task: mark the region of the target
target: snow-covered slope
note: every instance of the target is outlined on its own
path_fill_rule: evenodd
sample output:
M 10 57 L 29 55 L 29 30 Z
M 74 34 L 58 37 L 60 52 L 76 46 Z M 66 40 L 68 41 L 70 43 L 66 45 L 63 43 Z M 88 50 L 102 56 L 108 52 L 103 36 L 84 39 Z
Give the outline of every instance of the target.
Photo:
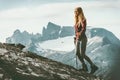
M 41 48 L 54 50 L 59 51 L 69 51 L 73 50 L 75 46 L 74 47 L 73 36 L 69 36 L 69 37 L 60 38 L 52 40 L 45 41 L 41 43 L 39 43 L 39 45 Z
M 112 77 L 111 71 L 112 73 L 112 71 L 115 66 L 119 66 L 120 65 L 116 65 L 116 61 L 119 59 L 120 59 L 118 56 L 120 52 L 120 43 L 119 39 L 118 39 L 110 32 L 104 29 L 100 28 L 95 28 L 87 30 L 86 35 L 87 33 L 88 38 L 86 54 L 88 55 L 97 66 L 99 66 L 99 70 L 94 74 L 99 75 L 107 79 L 108 79 L 108 75 L 111 75 Z M 46 49 L 51 49 L 64 51 L 66 50 L 70 51 L 63 54 L 62 52 L 62 54 L 58 52 L 54 53 L 56 54 L 50 54 L 45 56 L 47 57 L 54 60 L 59 61 L 65 64 L 68 64 L 75 67 L 76 69 L 76 57 L 75 53 L 73 40 L 73 36 L 68 37 L 62 38 L 61 38 L 53 40 L 46 41 L 42 43 L 39 43 L 39 46 Z M 80 62 L 79 68 L 81 67 L 81 63 Z

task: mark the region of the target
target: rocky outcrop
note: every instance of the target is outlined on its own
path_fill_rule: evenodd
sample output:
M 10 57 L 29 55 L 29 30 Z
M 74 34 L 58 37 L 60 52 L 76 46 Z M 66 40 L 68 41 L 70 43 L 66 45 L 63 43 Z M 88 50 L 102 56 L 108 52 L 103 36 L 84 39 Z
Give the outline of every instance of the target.
M 47 28 L 43 27 L 42 35 L 41 40 L 42 38 L 42 41 L 54 39 L 57 39 L 59 36 L 59 32 L 61 28 L 61 26 L 54 24 L 50 22 L 49 22 L 47 26 Z
M 100 78 L 85 72 L 81 72 L 70 66 L 63 64 L 59 62 L 53 61 L 53 60 L 42 57 L 28 51 L 22 51 L 20 46 L 20 48 L 15 46 L 16 45 L 11 45 L 0 43 L 0 79 L 4 80 L 8 79 L 6 80 L 100 80 Z
M 41 40 L 42 38 L 42 41 L 49 40 L 56 39 L 60 37 L 63 37 L 70 36 L 74 35 L 74 30 L 72 29 L 75 29 L 71 26 L 64 26 L 62 27 L 53 23 L 49 22 L 46 28 L 44 26 L 43 28 Z
M 69 27 L 67 26 L 63 26 L 61 29 L 59 36 L 60 37 L 65 37 L 74 35 L 74 28 L 70 26 Z

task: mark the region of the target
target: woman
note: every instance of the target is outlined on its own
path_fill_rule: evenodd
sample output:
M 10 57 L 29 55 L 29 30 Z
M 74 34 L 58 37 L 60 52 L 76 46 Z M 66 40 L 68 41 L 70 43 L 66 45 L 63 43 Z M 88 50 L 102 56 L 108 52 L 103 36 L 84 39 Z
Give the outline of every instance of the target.
M 84 59 L 89 62 L 89 63 L 91 66 L 91 72 L 89 73 L 93 74 L 98 68 L 91 60 L 85 53 L 86 49 L 87 42 L 87 38 L 85 33 L 86 29 L 86 19 L 84 15 L 83 11 L 81 7 L 77 7 L 76 9 L 75 7 L 75 27 L 74 25 L 75 29 L 75 36 L 77 37 L 74 38 L 74 42 L 76 46 L 76 54 L 81 62 L 82 64 L 82 69 L 79 69 L 83 71 L 88 71 L 87 65 L 85 63 Z M 81 45 L 80 43 L 81 41 Z

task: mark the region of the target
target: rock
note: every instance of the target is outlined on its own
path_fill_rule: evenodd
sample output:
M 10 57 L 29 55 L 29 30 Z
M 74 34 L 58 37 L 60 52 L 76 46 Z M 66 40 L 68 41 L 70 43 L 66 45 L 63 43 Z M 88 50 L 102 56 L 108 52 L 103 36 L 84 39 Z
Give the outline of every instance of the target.
M 13 80 L 100 80 L 100 78 L 96 76 L 85 72 L 81 72 L 71 66 L 60 63 L 61 62 L 54 61 L 50 59 L 37 55 L 34 53 L 27 51 L 28 52 L 23 52 L 19 50 L 15 50 L 18 48 L 14 45 L 8 44 L 4 43 L 6 44 L 1 44 L 5 46 L 5 48 L 0 48 L 0 49 L 4 49 L 5 50 L 6 48 L 7 53 L 6 55 L 4 51 L 3 50 L 4 55 L 0 58 L 0 78 L 3 80 L 7 79 L 10 80 L 10 79 Z M 9 47 L 14 47 L 14 49 L 13 49 Z M 23 55 L 17 55 L 19 54 L 25 54 Z M 4 57 L 7 55 L 9 57 Z M 16 58 L 13 57 L 18 57 Z

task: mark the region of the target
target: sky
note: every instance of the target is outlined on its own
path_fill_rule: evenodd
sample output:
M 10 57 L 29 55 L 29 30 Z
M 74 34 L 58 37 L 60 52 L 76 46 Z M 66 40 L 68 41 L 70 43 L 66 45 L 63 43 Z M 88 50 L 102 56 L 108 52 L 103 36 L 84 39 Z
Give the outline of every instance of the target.
M 96 27 L 101 27 L 106 29 L 112 32 L 120 39 L 120 26 L 119 28 L 120 22 L 120 0 L 80 0 L 40 0 L 0 0 L 0 42 L 5 42 L 5 40 L 6 38 L 11 36 L 16 29 L 20 29 L 20 31 L 24 31 L 25 30 L 29 32 L 30 33 L 37 34 L 35 33 L 40 33 L 42 32 L 42 28 L 47 26 L 48 22 L 52 22 L 58 25 L 63 26 L 73 26 L 74 24 L 74 11 L 75 7 L 81 6 L 87 19 L 87 26 Z

